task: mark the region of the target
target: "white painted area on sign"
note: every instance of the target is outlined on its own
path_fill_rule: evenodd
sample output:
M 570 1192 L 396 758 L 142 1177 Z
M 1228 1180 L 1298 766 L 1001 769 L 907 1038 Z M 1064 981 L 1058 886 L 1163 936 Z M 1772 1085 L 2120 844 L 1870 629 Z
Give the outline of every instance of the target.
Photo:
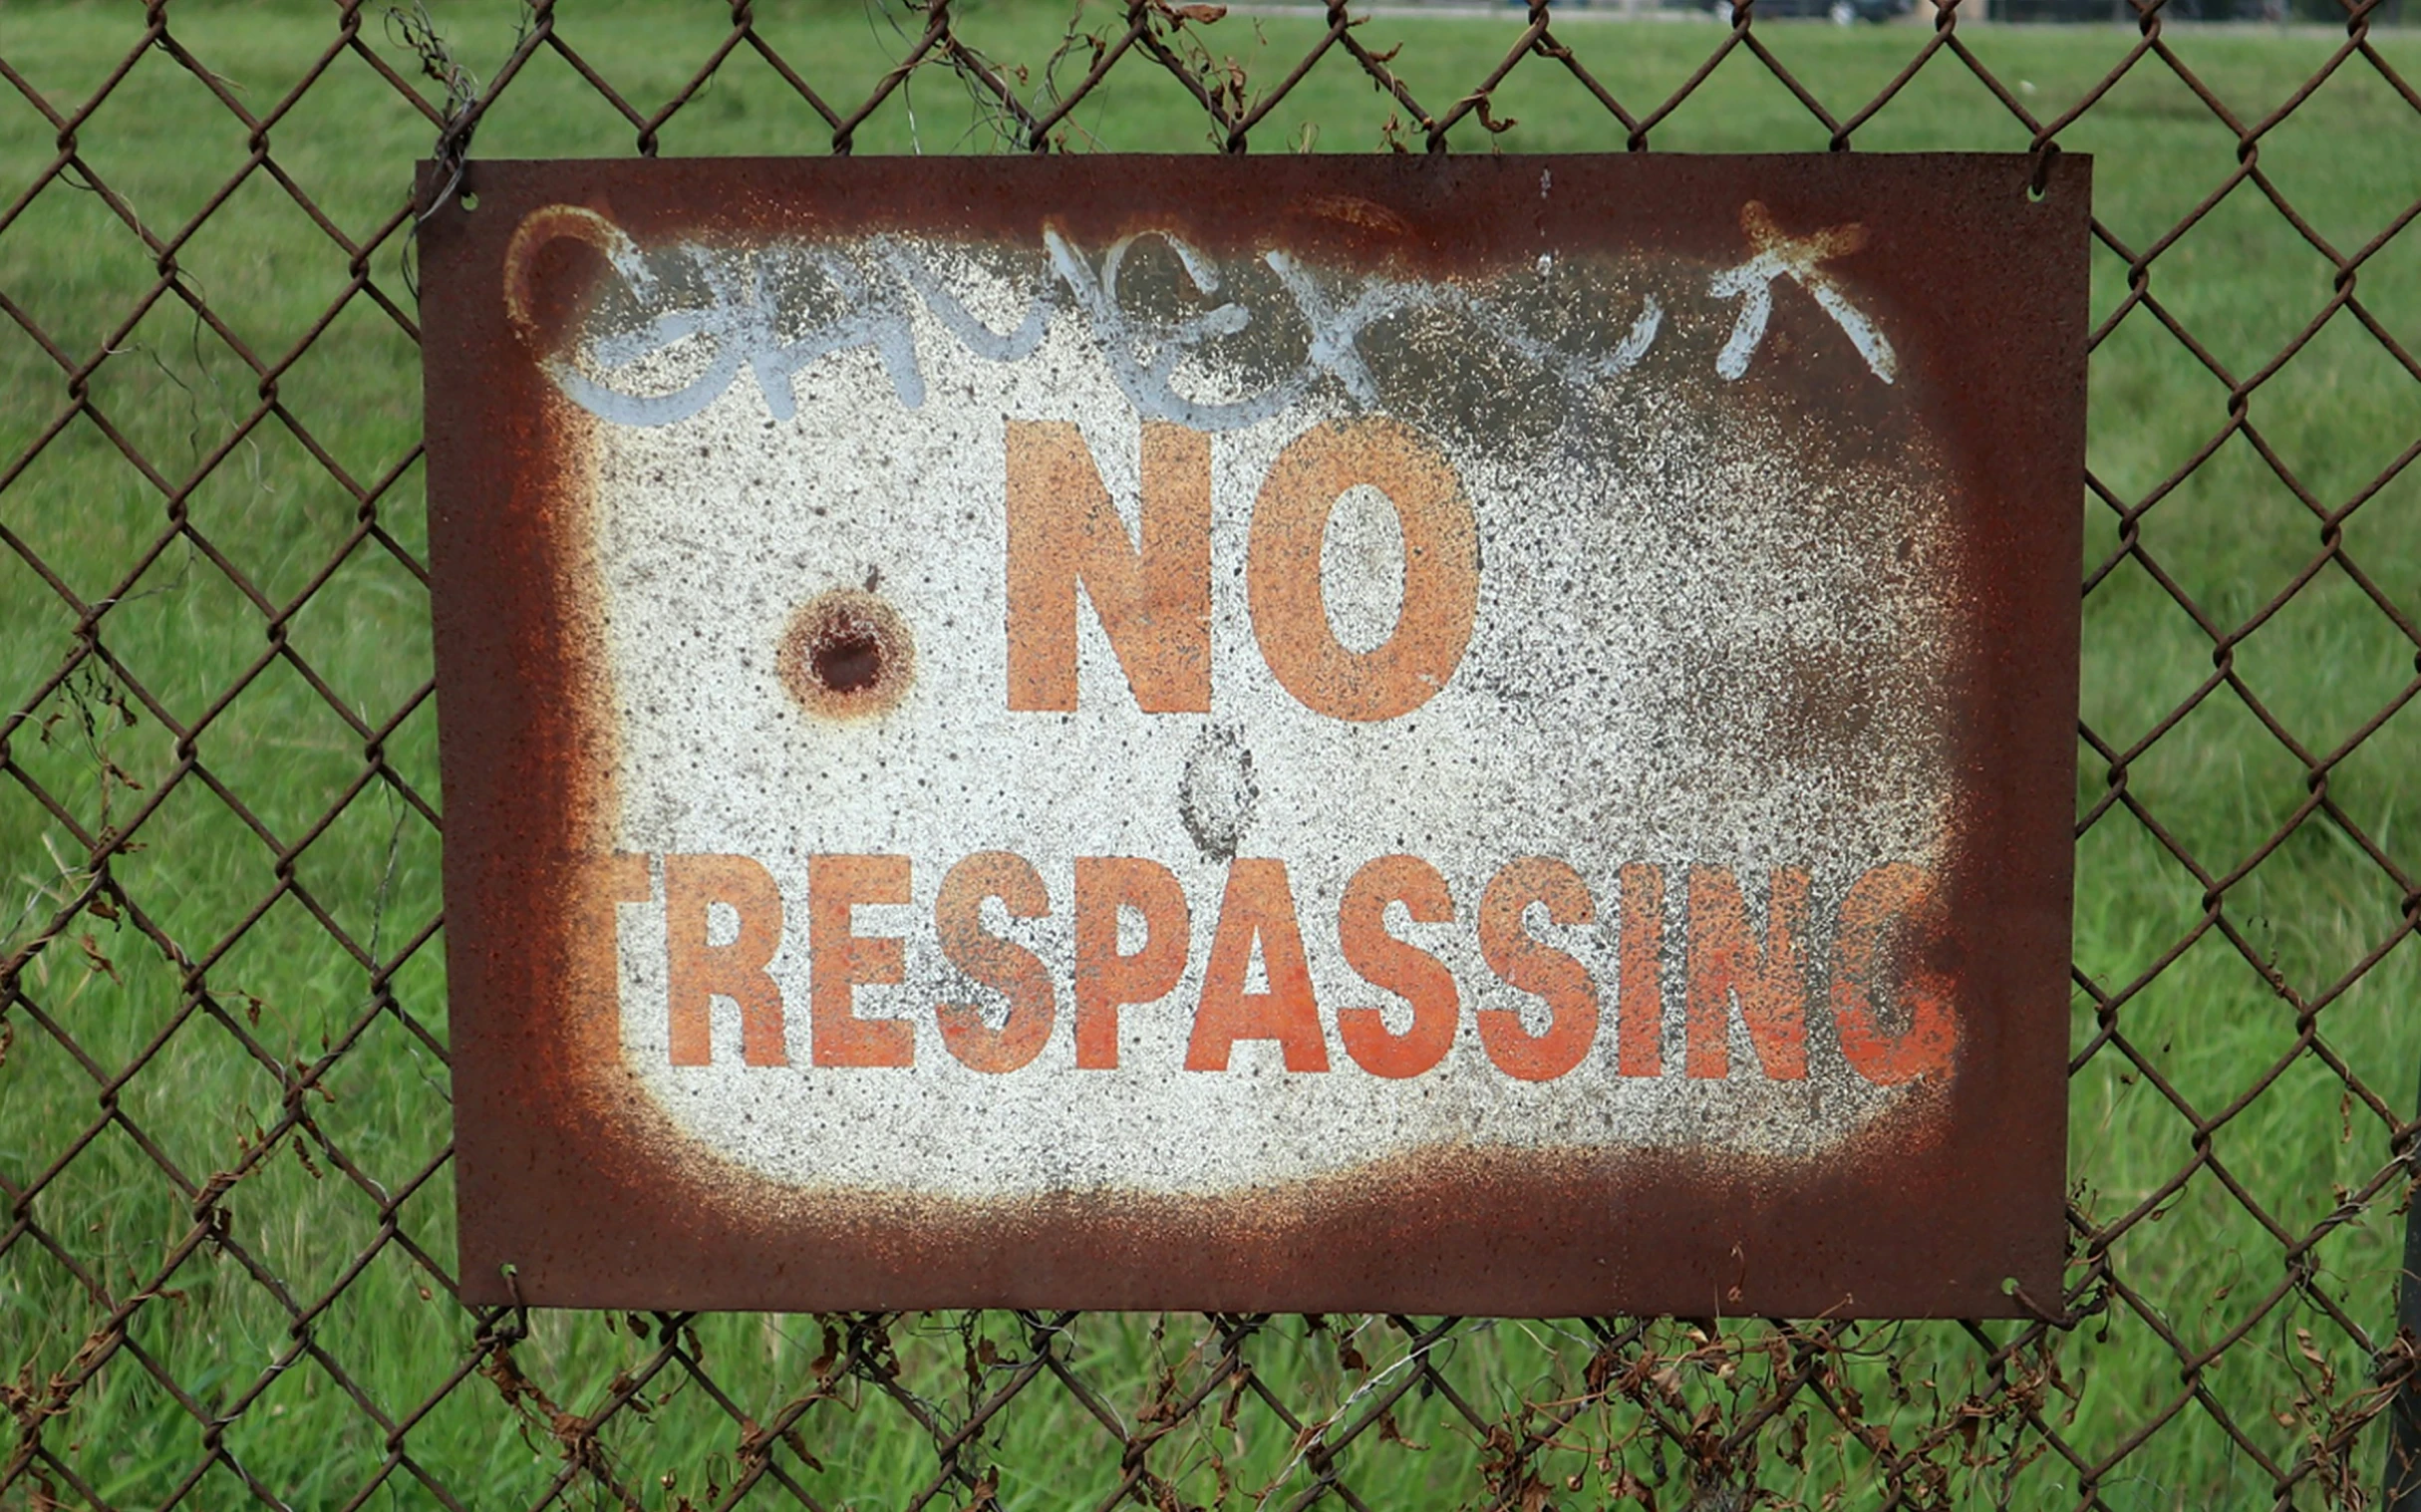
M 619 848 L 658 857 L 656 902 L 620 909 L 623 1052 L 644 1088 L 695 1138 L 738 1164 L 786 1183 L 983 1197 L 1109 1189 L 1200 1194 L 1340 1172 L 1412 1149 L 1712 1149 L 1801 1158 L 1837 1144 L 1922 1083 L 1882 1084 L 1845 1058 L 1826 988 L 1845 894 L 1880 867 L 1943 868 L 1956 814 L 1946 708 L 1963 625 L 1943 505 L 1949 472 L 1917 425 L 1893 448 L 1857 446 L 1807 407 L 1750 400 L 1711 359 L 1736 302 L 1707 295 L 1722 269 L 1552 261 L 1557 282 L 1600 280 L 1603 335 L 1497 341 L 1523 280 L 1547 280 L 1547 257 L 1492 286 L 1385 284 L 1390 306 L 1348 316 L 1372 286 L 1270 254 L 1248 269 L 1157 266 L 1172 322 L 1215 310 L 1204 284 L 1274 275 L 1306 311 L 1305 363 L 1275 384 L 1233 317 L 1156 371 L 1132 307 L 1103 335 L 1115 273 L 1063 246 L 1090 282 L 1015 342 L 969 343 L 968 327 L 1016 335 L 1046 258 L 1033 248 L 1021 270 L 937 244 L 795 248 L 788 267 L 888 266 L 905 339 L 830 346 L 767 385 L 725 381 L 698 406 L 595 427 L 595 538 L 621 743 Z M 1245 567 L 1257 501 L 1283 452 L 1316 427 L 1388 410 L 1435 445 L 1468 496 L 1479 528 L 1478 606 L 1467 646 L 1444 685 L 1408 714 L 1362 723 L 1315 711 L 1281 685 L 1255 632 Z M 1207 712 L 1144 713 L 1089 598 L 1078 608 L 1073 711 L 1010 707 L 1005 469 L 1012 424 L 1072 423 L 1132 540 L 1144 485 L 1138 385 L 1166 387 L 1179 421 L 1233 405 L 1209 436 L 1211 661 Z M 673 1064 L 662 856 L 751 857 L 779 889 L 783 928 L 766 972 L 780 992 L 786 1064 L 749 1063 L 736 1000 L 715 998 L 708 1063 Z M 1805 1076 L 1773 1078 L 1739 1009 L 1729 1013 L 1726 1076 L 1686 1073 L 1691 868 L 1733 877 L 1759 940 L 1777 873 L 1807 876 Z M 1289 1071 L 1277 1040 L 1238 1041 L 1224 1070 L 1185 1068 L 1233 856 L 1283 862 L 1317 1003 L 1327 1069 Z M 1443 963 L 1460 995 L 1455 1040 L 1435 1068 L 1401 1079 L 1365 1071 L 1341 1040 L 1339 1011 L 1369 1006 L 1401 1033 L 1413 1011 L 1357 973 L 1340 946 L 1340 900 L 1365 862 L 1401 853 L 1433 865 L 1452 895 L 1450 922 L 1416 922 L 1395 902 L 1386 928 Z M 1192 913 L 1185 971 L 1165 997 L 1121 1009 L 1115 1067 L 1078 1067 L 1073 1034 L 1074 870 L 1080 857 L 1142 857 L 1172 872 Z M 975 1003 L 998 1030 L 1005 1001 L 952 964 L 937 937 L 936 894 L 953 864 L 982 851 L 1014 852 L 1041 876 L 1049 912 L 1027 919 L 987 899 L 986 928 L 1033 951 L 1051 978 L 1056 1023 L 1033 1061 L 1008 1072 L 970 1069 L 945 1045 L 935 1005 Z M 1510 1010 L 1534 1034 L 1553 1016 L 1486 959 L 1477 920 L 1489 881 L 1523 856 L 1562 861 L 1587 885 L 1593 921 L 1559 926 L 1532 904 L 1526 933 L 1588 969 L 1601 1017 L 1585 1057 L 1551 1080 L 1510 1075 L 1481 1043 L 1477 1014 Z M 910 1026 L 910 1065 L 816 1065 L 810 1026 L 810 857 L 905 856 L 910 901 L 854 909 L 854 934 L 900 941 L 902 981 L 854 989 L 854 1014 Z M 913 638 L 916 673 L 895 708 L 865 719 L 819 718 L 784 689 L 776 650 L 801 605 L 840 588 L 879 597 Z M 1383 493 L 1363 485 L 1338 503 L 1315 563 L 1330 631 L 1351 652 L 1382 645 L 1406 616 L 1405 531 Z M 1663 880 L 1658 1074 L 1623 1074 L 1617 1054 L 1625 866 L 1655 866 Z M 1553 413 L 1474 434 L 1437 378 L 1433 412 L 1393 402 L 1397 367 L 1455 374 L 1457 344 L 1495 340 L 1493 360 L 1546 385 Z M 720 355 L 630 341 L 613 350 L 624 391 L 675 395 Z M 1875 384 L 1891 349 L 1873 326 L 1838 372 Z M 1268 940 L 1254 946 L 1245 991 L 1270 988 Z M 738 915 L 715 909 L 705 944 L 737 940 Z M 1775 273 L 1733 292 L 1771 301 Z

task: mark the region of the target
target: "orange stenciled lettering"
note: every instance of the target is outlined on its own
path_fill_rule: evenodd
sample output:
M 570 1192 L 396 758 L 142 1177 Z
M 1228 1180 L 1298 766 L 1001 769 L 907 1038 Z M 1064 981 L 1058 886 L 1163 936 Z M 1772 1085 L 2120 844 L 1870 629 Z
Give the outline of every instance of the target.
M 647 904 L 655 898 L 648 854 L 607 852 L 577 856 L 571 861 L 567 878 L 560 983 L 568 1028 L 577 1058 L 615 1064 L 621 1059 L 621 962 L 617 904 Z
M 1887 1086 L 1951 1068 L 1957 1049 L 1960 1029 L 1951 1004 L 1952 984 L 1922 963 L 1928 935 L 1941 928 L 1944 913 L 1931 875 L 1917 866 L 1895 862 L 1866 871 L 1844 896 L 1834 952 L 1831 999 L 1844 1058 L 1867 1080 Z M 1905 1025 L 1895 1034 L 1880 1022 L 1896 976 Z
M 778 887 L 760 863 L 744 855 L 676 854 L 665 856 L 666 927 L 670 1062 L 677 1065 L 708 1065 L 712 1056 L 711 999 L 722 996 L 736 1002 L 741 1012 L 743 1058 L 750 1065 L 787 1064 L 782 997 L 766 969 L 780 943 L 783 913 Z M 740 920 L 736 938 L 726 946 L 710 944 L 710 907 L 718 902 L 732 908 Z
M 1078 857 L 1074 864 L 1074 1033 L 1076 1065 L 1086 1069 L 1115 1068 L 1119 1059 L 1119 1007 L 1158 1000 L 1174 990 L 1184 973 L 1190 943 L 1191 915 L 1183 890 L 1170 870 L 1157 862 L 1129 857 Z M 1134 908 L 1145 923 L 1145 940 L 1131 956 L 1119 951 L 1119 917 L 1123 909 Z
M 1353 721 L 1388 721 L 1420 707 L 1450 680 L 1462 660 L 1475 620 L 1478 591 L 1477 533 L 1473 507 L 1451 465 L 1434 444 L 1397 420 L 1375 417 L 1317 426 L 1288 445 L 1273 463 L 1257 500 L 1248 545 L 1247 588 L 1252 623 L 1268 667 L 1290 695 L 1316 713 Z M 1404 575 L 1397 622 L 1387 642 L 1366 652 L 1351 651 L 1337 640 L 1329 622 L 1321 582 L 1323 544 L 1335 501 L 1347 490 L 1362 483 L 1378 487 L 1395 507 L 1403 539 Z
M 1185 1062 L 1187 1070 L 1227 1070 L 1233 1045 L 1240 1040 L 1275 1040 L 1281 1044 L 1288 1071 L 1326 1071 L 1330 1062 L 1285 867 L 1278 860 L 1241 858 L 1231 863 Z M 1264 993 L 1245 992 L 1254 941 L 1259 940 L 1270 990 Z
M 1734 997 L 1765 1076 L 1781 1081 L 1806 1077 L 1805 1030 L 1807 993 L 1798 944 L 1805 934 L 1809 880 L 1803 869 L 1775 867 L 1770 876 L 1766 937 L 1761 947 L 1750 927 L 1740 887 L 1729 869 L 1695 865 L 1688 871 L 1685 1073 L 1690 1077 L 1720 1079 L 1729 1073 L 1728 1046 L 1731 1007 Z
M 910 899 L 911 863 L 904 855 L 817 855 L 811 856 L 808 867 L 810 968 L 811 1059 L 816 1066 L 908 1066 L 914 1061 L 914 1030 L 906 1021 L 861 1019 L 854 1013 L 853 994 L 857 986 L 898 984 L 904 979 L 904 951 L 899 938 L 859 936 L 853 932 L 852 909 L 861 905 L 906 904 Z
M 1210 706 L 1210 454 L 1207 435 L 1172 425 L 1148 422 L 1142 427 L 1140 544 L 1129 537 L 1077 428 L 1071 423 L 1010 420 L 1007 425 L 1007 636 L 1008 708 L 1018 711 L 1067 711 L 1077 707 L 1076 600 L 1080 581 L 1140 708 L 1146 713 L 1207 712 Z
M 1012 917 L 1028 920 L 1050 914 L 1047 886 L 1031 863 L 1013 852 L 993 851 L 973 854 L 955 864 L 945 876 L 934 906 L 939 944 L 949 960 L 979 984 L 1003 993 L 1010 1001 L 1005 1022 L 997 1029 L 987 1025 L 977 1006 L 950 1002 L 937 1006 L 937 1019 L 945 1047 L 960 1061 L 981 1072 L 1010 1072 L 1029 1064 L 1045 1047 L 1056 1017 L 1055 985 L 1041 960 L 1028 948 L 989 932 L 981 918 L 984 899 L 998 897 Z
M 1660 1076 L 1664 1010 L 1661 964 L 1664 934 L 1664 881 L 1660 867 L 1634 863 L 1620 869 L 1620 926 L 1617 1041 L 1617 1072 L 1627 1076 Z
M 1348 1054 L 1363 1069 L 1386 1078 L 1414 1077 L 1437 1065 L 1451 1047 L 1459 1019 L 1459 993 L 1452 973 L 1431 954 L 1388 933 L 1384 916 L 1389 902 L 1402 901 L 1412 922 L 1431 924 L 1451 922 L 1454 908 L 1447 884 L 1434 866 L 1416 857 L 1401 854 L 1378 857 L 1361 867 L 1348 884 L 1340 906 L 1339 931 L 1342 952 L 1350 967 L 1371 985 L 1401 997 L 1411 1009 L 1411 1025 L 1400 1035 L 1389 1032 L 1378 1008 L 1345 1007 L 1338 1011 L 1338 1034 Z
M 1543 903 L 1552 924 L 1566 926 L 1594 922 L 1596 909 L 1585 882 L 1566 862 L 1547 857 L 1523 857 L 1507 863 L 1488 884 L 1479 909 L 1478 932 L 1483 954 L 1493 972 L 1511 986 L 1542 999 L 1551 1011 L 1550 1023 L 1542 1033 L 1532 1036 L 1516 1011 L 1480 1008 L 1475 1017 L 1482 1048 L 1497 1066 L 1520 1080 L 1545 1081 L 1566 1074 L 1585 1058 L 1595 1039 L 1600 1017 L 1598 990 L 1592 975 L 1580 961 L 1535 939 L 1526 930 L 1523 917 L 1530 903 Z

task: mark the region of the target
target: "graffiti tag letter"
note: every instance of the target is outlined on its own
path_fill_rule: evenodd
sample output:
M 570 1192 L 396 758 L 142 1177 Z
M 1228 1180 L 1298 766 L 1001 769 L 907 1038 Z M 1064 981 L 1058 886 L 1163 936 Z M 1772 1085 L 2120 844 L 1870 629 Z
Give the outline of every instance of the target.
M 1846 297 L 1819 263 L 1856 251 L 1867 242 L 1866 228 L 1857 223 L 1825 228 L 1799 238 L 1784 234 L 1761 201 L 1750 200 L 1742 206 L 1741 222 L 1754 252 L 1748 261 L 1713 277 L 1708 291 L 1716 297 L 1734 297 L 1742 301 L 1733 329 L 1716 360 L 1717 373 L 1727 381 L 1742 378 L 1765 332 L 1772 309 L 1772 283 L 1786 276 L 1799 284 L 1840 327 L 1874 373 L 1887 385 L 1896 377 L 1896 357 L 1886 338 Z

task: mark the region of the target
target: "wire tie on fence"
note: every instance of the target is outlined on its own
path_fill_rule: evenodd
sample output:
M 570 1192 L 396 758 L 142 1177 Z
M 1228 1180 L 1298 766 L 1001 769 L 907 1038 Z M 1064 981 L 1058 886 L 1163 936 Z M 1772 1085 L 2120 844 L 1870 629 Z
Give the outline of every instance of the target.
M 418 295 L 409 256 L 422 227 L 456 193 L 465 170 L 468 148 L 476 123 L 477 79 L 452 57 L 423 0 L 414 0 L 410 11 L 391 5 L 386 13 L 391 39 L 419 57 L 423 75 L 444 87 L 443 123 L 432 153 L 435 186 L 426 203 L 418 206 L 406 238 L 404 274 L 417 300 Z
M 2028 198 L 2038 201 L 2045 196 L 2053 164 L 2061 151 L 2056 141 L 2044 140 L 2035 146 L 2031 153 L 2033 164 L 2028 183 Z
M 2084 1314 L 2072 1309 L 2054 1313 L 2045 1309 L 2019 1285 L 2012 1281 L 2009 1285 L 2007 1294 L 2036 1321 L 2063 1332 L 2073 1331 L 2082 1320 Z

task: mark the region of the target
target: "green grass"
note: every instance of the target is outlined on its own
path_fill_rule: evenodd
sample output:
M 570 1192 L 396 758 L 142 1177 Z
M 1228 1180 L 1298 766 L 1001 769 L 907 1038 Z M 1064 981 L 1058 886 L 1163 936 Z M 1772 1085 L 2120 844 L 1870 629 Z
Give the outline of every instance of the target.
M 371 1506 L 431 1505 L 421 1472 L 481 1508 L 533 1501 L 565 1465 L 544 1404 L 502 1405 L 503 1372 L 445 1388 L 478 1351 L 477 1321 L 453 1304 L 450 1187 L 436 830 L 402 787 L 437 804 L 414 344 L 268 172 L 252 171 L 173 253 L 180 287 L 149 303 L 160 269 L 118 210 L 172 238 L 244 168 L 248 132 L 195 76 L 155 49 L 76 131 L 77 152 L 108 195 L 63 177 L 0 230 L 0 293 L 89 374 L 90 402 L 0 493 L 0 707 L 17 712 L 0 780 L 0 955 L 40 942 L 0 1028 L 0 1171 L 35 1229 L 0 1229 L 0 1364 L 21 1407 L 192 1237 L 194 1195 L 217 1171 L 242 1170 L 226 1220 L 134 1314 L 123 1346 L 40 1431 L 43 1454 L 0 1503 L 156 1505 L 199 1472 L 187 1506 L 244 1504 L 247 1476 L 294 1507 L 343 1505 L 402 1453 Z M 2325 812 L 2270 844 L 2309 796 L 2305 757 L 2332 753 L 2413 685 L 2416 648 L 2346 566 L 2407 616 L 2421 612 L 2421 475 L 2402 473 L 2342 521 L 2343 554 L 2266 615 L 2323 550 L 2323 525 L 2258 454 L 2256 435 L 2324 511 L 2340 510 L 2421 437 L 2421 385 L 2343 311 L 2251 396 L 2250 423 L 2172 489 L 2164 483 L 2226 429 L 2231 395 L 2326 307 L 2335 270 L 2247 182 L 2159 255 L 2148 290 L 2230 377 L 2217 377 L 2141 306 L 2094 355 L 2089 460 L 2141 539 L 2086 599 L 2081 813 L 2102 804 L 2120 752 L 2127 796 L 2227 889 L 2221 928 L 2204 928 L 2206 886 L 2133 810 L 2112 806 L 2079 842 L 2076 958 L 2119 1031 L 2073 1077 L 2070 1170 L 2082 1211 L 2107 1223 L 2146 1203 L 2195 1158 L 2194 1127 L 2153 1078 L 2207 1117 L 2275 1070 L 2268 1090 L 2209 1137 L 2210 1163 L 2111 1244 L 2107 1309 L 1996 1382 L 1965 1330 L 1933 1325 L 1866 1330 L 1818 1375 L 1827 1399 L 1938 1465 L 1942 1505 L 2070 1507 L 2088 1486 L 2010 1407 L 2024 1401 L 2090 1464 L 2155 1431 L 2089 1488 L 2114 1510 L 2264 1504 L 2272 1478 L 2212 1412 L 2283 1466 L 2359 1408 L 2370 1360 L 2329 1311 L 2376 1335 L 2390 1326 L 2402 1183 L 2378 1181 L 2421 1060 L 2410 941 L 2344 983 L 2402 928 L 2403 894 L 2364 843 L 2413 873 L 2421 713 L 2397 713 L 2327 772 Z M 802 1392 L 825 1392 L 774 1461 L 828 1506 L 893 1507 L 936 1476 L 935 1440 L 853 1361 L 877 1358 L 945 1424 L 1011 1378 L 1036 1342 L 1011 1316 L 905 1318 L 834 1360 L 813 1318 L 700 1317 L 678 1333 L 598 1315 L 540 1315 L 513 1360 L 564 1412 L 589 1414 L 659 1363 L 600 1439 L 613 1473 L 649 1507 L 711 1501 L 738 1474 L 741 1431 L 665 1343 L 695 1352 L 734 1409 L 765 1421 Z M 1385 1321 L 1274 1319 L 1243 1346 L 1254 1375 L 1227 1377 L 1149 1462 L 1188 1502 L 1288 1500 L 1314 1479 L 1268 1396 L 1315 1422 L 1404 1378 L 1405 1338 Z M 2358 56 L 2260 143 L 2261 169 L 2314 231 L 2351 252 L 2421 197 L 2421 118 Z M 2160 58 L 2146 58 L 2060 138 L 2097 155 L 2098 218 L 2129 252 L 2149 249 L 2235 170 L 2238 140 Z M 434 133 L 358 56 L 343 53 L 267 136 L 276 164 L 357 242 L 387 227 Z M 1338 1461 L 1369 1506 L 1457 1505 L 1517 1487 L 1446 1391 L 1413 1391 Z M 988 1423 L 968 1464 L 996 1464 L 1004 1503 L 1044 1509 L 1101 1497 L 1118 1482 L 1115 1443 L 1048 1373 Z M 1578 1325 L 1464 1323 L 1435 1354 L 1460 1400 L 1518 1433 L 1585 1387 L 1596 1340 Z M 1079 1319 L 1052 1347 L 1126 1423 L 1210 1380 L 1224 1346 L 1203 1318 Z M 171 34 L 250 112 L 274 109 L 338 37 L 328 6 L 176 5 Z M 720 6 L 565 5 L 559 33 L 645 117 L 674 95 L 726 34 Z M 1724 1434 L 1780 1367 L 1770 1329 L 1726 1327 L 1711 1345 L 1666 1322 L 1617 1354 L 1668 1420 Z M 1658 151 L 1823 150 L 1831 134 L 1747 51 L 1735 51 L 1652 136 Z M 1621 1393 L 1581 1413 L 1531 1464 L 1561 1505 L 1608 1505 L 1636 1477 L 1682 1506 L 1691 1474 Z M 823 124 L 747 47 L 660 132 L 665 153 L 824 151 Z M 0 58 L 66 112 L 82 107 L 140 34 L 136 6 L 11 4 L 0 12 Z M 627 154 L 638 133 L 559 57 L 541 52 L 478 131 L 480 155 Z M 876 9 L 758 5 L 761 36 L 836 103 L 853 102 L 904 51 L 922 19 Z M 1877 1457 L 1806 1392 L 1747 1436 L 1756 1483 L 1814 1506 L 1878 1501 Z M 2243 122 L 2267 115 L 2338 53 L 2341 33 L 2173 28 L 2173 53 Z M 2029 133 L 1946 52 L 1854 134 L 1859 150 L 2025 149 Z M 2135 30 L 1979 28 L 1960 36 L 2038 119 L 2069 112 L 2138 41 Z M 1773 25 L 1757 34 L 1838 120 L 1859 112 L 1917 52 L 1927 29 Z M 1678 88 L 1725 36 L 1721 27 L 1573 18 L 1558 29 L 1610 91 L 1643 112 Z M 1370 151 L 1407 137 L 1402 113 L 1333 54 L 1253 134 L 1258 150 Z M 1459 128 L 1458 151 L 1620 151 L 1626 133 L 1549 60 L 1531 58 L 1495 96 L 1502 136 Z M 1511 17 L 1374 19 L 1358 32 L 1434 111 L 1488 73 L 1519 28 Z M 1072 148 L 1192 151 L 1210 145 L 1182 90 L 1134 57 L 1067 124 Z M 858 151 L 990 151 L 999 134 L 957 78 L 927 69 L 859 130 Z M 11 466 L 72 405 L 68 374 L 15 320 L 0 320 L 0 466 Z M 1057 5 L 979 3 L 963 9 L 962 35 L 1037 91 L 1068 21 Z M 1318 37 L 1316 19 L 1240 15 L 1188 32 L 1265 89 Z M 2421 228 L 2365 261 L 2355 290 L 2392 338 L 2421 353 Z M 60 150 L 52 124 L 0 89 L 0 203 L 36 180 Z M 514 7 L 445 5 L 437 19 L 463 62 L 485 78 L 514 42 Z M 2133 749 L 2215 673 L 2215 646 L 2153 568 L 2232 641 L 2232 672 L 2304 757 L 2224 685 L 2140 754 Z M 53 687 L 80 623 L 31 559 L 103 618 L 106 656 Z M 142 819 L 98 906 L 56 917 L 92 889 L 90 836 Z M 351 1043 L 289 1127 L 280 1070 Z M 374 293 L 410 317 L 399 234 L 365 258 Z M 2096 321 L 2127 295 L 2125 256 L 2095 251 Z M 2118 512 L 2087 500 L 2089 574 L 2120 545 Z M 2296 1240 L 2355 1204 L 2296 1264 L 2231 1185 Z M 2421 39 L 2386 33 L 2374 46 L 2406 78 L 2421 76 Z M 2343 1474 L 2376 1482 L 2376 1429 L 2352 1441 Z M 399 72 L 414 64 L 372 12 L 361 34 Z M 2296 1505 L 2326 1505 L 2333 1471 L 2304 1480 Z M 2077 994 L 2075 1045 L 2094 1042 L 2096 1008 Z M 2298 1052 L 2297 1004 L 2313 1009 L 2316 1048 Z M 187 757 L 162 720 L 202 727 Z M 2178 1358 L 2236 1341 L 2198 1373 Z

